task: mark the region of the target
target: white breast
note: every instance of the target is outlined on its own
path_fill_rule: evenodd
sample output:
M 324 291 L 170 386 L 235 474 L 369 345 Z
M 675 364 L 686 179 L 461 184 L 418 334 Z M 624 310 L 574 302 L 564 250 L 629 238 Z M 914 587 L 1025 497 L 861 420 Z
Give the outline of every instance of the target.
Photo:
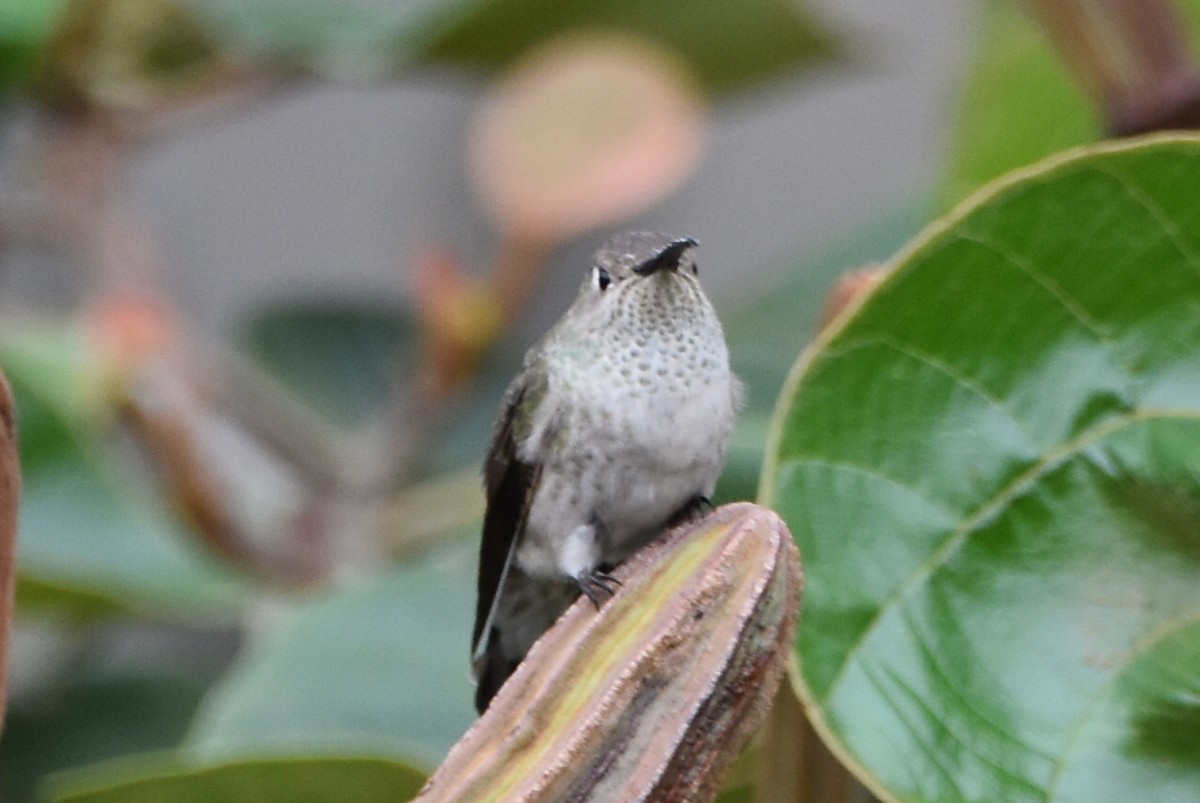
M 636 353 L 607 352 L 592 364 L 554 377 L 548 397 L 556 402 L 540 410 L 527 449 L 538 452 L 544 469 L 533 501 L 518 559 L 523 569 L 534 574 L 555 575 L 561 539 L 581 525 L 598 522 L 597 542 L 601 563 L 617 563 L 660 532 L 666 521 L 694 496 L 710 496 L 725 459 L 734 416 L 735 388 L 722 338 L 698 348 L 680 348 L 677 343 L 632 345 Z M 552 432 L 553 443 L 534 441 Z

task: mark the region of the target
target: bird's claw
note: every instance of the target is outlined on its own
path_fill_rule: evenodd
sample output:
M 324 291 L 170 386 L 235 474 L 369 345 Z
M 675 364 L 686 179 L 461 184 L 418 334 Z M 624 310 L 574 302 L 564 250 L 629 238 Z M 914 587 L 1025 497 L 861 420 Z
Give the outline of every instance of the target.
M 597 569 L 577 578 L 577 582 L 582 592 L 592 603 L 598 612 L 600 608 L 602 596 L 613 597 L 618 587 L 622 586 L 621 581 L 606 572 Z
M 701 518 L 712 512 L 716 508 L 707 496 L 697 495 L 690 498 L 670 519 L 669 526 L 673 527 Z

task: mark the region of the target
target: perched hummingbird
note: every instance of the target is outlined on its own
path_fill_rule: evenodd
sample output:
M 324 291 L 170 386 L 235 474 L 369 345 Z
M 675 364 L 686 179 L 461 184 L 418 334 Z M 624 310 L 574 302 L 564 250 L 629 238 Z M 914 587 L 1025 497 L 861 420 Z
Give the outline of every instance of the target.
M 698 280 L 694 240 L 635 231 L 616 236 L 596 253 L 589 275 L 567 313 L 525 357 L 521 371 L 508 388 L 484 467 L 486 506 L 480 554 L 477 607 L 472 646 L 477 708 L 481 713 L 535 641 L 582 592 L 597 605 L 619 583 L 606 573 L 677 521 L 706 509 L 727 452 L 741 386 L 730 371 L 722 327 Z

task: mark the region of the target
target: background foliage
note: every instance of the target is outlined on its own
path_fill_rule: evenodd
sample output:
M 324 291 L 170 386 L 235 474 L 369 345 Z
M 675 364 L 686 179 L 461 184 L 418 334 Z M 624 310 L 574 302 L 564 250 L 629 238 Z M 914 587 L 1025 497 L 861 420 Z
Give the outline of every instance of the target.
M 723 312 L 735 367 L 749 388 L 719 500 L 764 497 L 785 516 L 801 547 L 807 579 L 795 683 L 822 735 L 877 796 L 898 799 L 1194 799 L 1200 780 L 1197 584 L 1200 443 L 1195 434 L 1200 258 L 1193 190 L 1200 178 L 1200 144 L 1180 137 L 1071 155 L 1011 178 L 943 218 L 890 261 L 879 287 L 820 334 L 781 389 L 792 364 L 821 327 L 825 293 L 842 271 L 886 258 L 932 215 L 920 200 L 815 254 L 807 249 L 782 265 L 770 291 Z M 47 645 L 45 680 L 13 700 L 0 751 L 0 796 L 10 801 L 245 799 L 393 800 L 413 792 L 472 720 L 466 663 L 479 501 L 476 467 L 500 391 L 520 359 L 504 333 L 528 298 L 504 293 L 536 280 L 547 252 L 581 233 L 565 224 L 554 242 L 532 242 L 509 229 L 488 279 L 431 260 L 410 307 L 332 300 L 259 309 L 217 371 L 187 353 L 188 329 L 166 297 L 92 294 L 66 319 L 32 315 L 0 326 L 0 362 L 18 397 L 25 490 L 21 518 L 18 650 Z M 0 83 L 8 109 L 35 107 L 50 131 L 101 132 L 102 158 L 129 158 L 185 109 L 232 95 L 251 109 L 275 83 L 414 80 L 451 64 L 503 80 L 545 39 L 582 26 L 623 30 L 661 44 L 691 77 L 663 85 L 689 109 L 729 103 L 845 57 L 846 47 L 797 3 L 577 3 L 483 0 L 375 6 L 228 1 L 192 6 L 149 0 L 15 1 L 0 7 Z M 1006 171 L 1103 136 L 1102 122 L 1032 23 L 1013 3 L 985 3 L 975 67 L 968 81 L 937 205 L 948 207 Z M 727 795 L 776 800 L 743 768 Z M 613 133 L 612 153 L 636 152 L 650 124 Z M 69 230 L 96 201 L 70 197 L 55 213 Z M 680 178 L 646 173 L 646 198 L 663 198 Z M 589 230 L 622 225 L 638 208 L 586 223 Z M 687 141 L 703 133 L 680 118 L 661 122 Z

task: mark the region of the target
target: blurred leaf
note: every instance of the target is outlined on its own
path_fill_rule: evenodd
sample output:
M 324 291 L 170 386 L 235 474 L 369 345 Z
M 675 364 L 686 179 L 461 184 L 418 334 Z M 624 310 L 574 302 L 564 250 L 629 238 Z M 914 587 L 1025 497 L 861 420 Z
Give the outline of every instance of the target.
M 660 201 L 690 173 L 700 155 L 706 127 L 705 106 L 683 62 L 653 42 L 620 34 L 588 32 L 562 36 L 534 49 L 492 87 L 473 119 L 470 135 L 471 175 L 475 189 L 503 233 L 524 242 L 559 244 L 592 229 L 617 223 Z
M 755 796 L 755 781 L 758 776 L 758 769 L 760 761 L 759 753 L 761 741 L 761 735 L 767 726 L 765 724 L 758 734 L 748 744 L 730 767 L 722 788 L 713 803 L 753 803 Z M 787 689 L 786 681 L 781 686 L 781 691 Z M 768 713 L 768 722 L 772 714 Z
M 595 0 L 586 4 L 564 0 L 488 0 L 460 6 L 459 17 L 429 38 L 422 52 L 423 59 L 475 66 L 493 71 L 506 68 L 533 46 L 556 35 L 576 29 L 588 28 L 633 33 L 667 44 L 680 54 L 708 91 L 715 92 L 744 88 L 805 64 L 830 58 L 834 50 L 831 39 L 799 0 L 743 0 L 737 4 L 713 0 L 661 0 L 652 4 L 629 0 Z
M 989 0 L 982 9 L 983 29 L 978 60 L 966 86 L 942 196 L 947 207 L 997 176 L 1069 147 L 1092 142 L 1103 136 L 1101 121 L 1034 20 L 1019 4 L 1001 0 Z M 1174 4 L 1194 37 L 1200 36 L 1200 0 L 1182 0 Z
M 31 698 L 11 710 L 0 747 L 0 797 L 8 803 L 35 799 L 35 786 L 50 772 L 131 753 L 174 747 L 183 736 L 207 685 L 207 679 L 176 674 L 141 675 L 81 672 L 76 667 L 67 681 Z
M 713 501 L 718 504 L 755 498 L 763 455 L 763 448 L 768 430 L 769 418 L 764 414 L 746 410 L 738 415 L 727 459 L 713 494 Z
M 185 94 L 208 88 L 226 65 L 216 41 L 184 0 L 71 0 L 65 6 L 39 55 L 35 84 L 42 98 L 63 107 L 92 106 L 109 109 L 143 109 L 159 102 L 173 100 Z
M 586 28 L 639 34 L 666 44 L 683 56 L 706 89 L 715 92 L 745 88 L 802 66 L 830 58 L 834 51 L 831 38 L 798 0 L 746 0 L 735 5 L 712 0 L 676 0 L 646 4 L 630 0 L 602 0 L 579 4 L 564 0 L 424 0 L 399 4 L 224 0 L 208 10 L 217 24 L 225 24 L 228 35 L 242 47 L 337 74 L 378 75 L 417 63 L 462 65 L 494 72 L 507 68 L 529 49 L 563 32 Z
M 733 6 L 710 0 L 660 2 L 649 6 L 629 0 L 605 0 L 585 4 L 554 0 L 426 0 L 394 4 L 362 2 L 333 4 L 319 0 L 216 0 L 190 8 L 181 3 L 176 8 L 202 13 L 205 28 L 219 38 L 222 48 L 303 67 L 336 77 L 379 77 L 419 63 L 461 65 L 493 72 L 506 68 L 531 47 L 568 30 L 590 28 L 639 34 L 664 43 L 683 55 L 708 91 L 719 92 L 746 88 L 834 55 L 833 39 L 798 0 L 748 0 Z M 25 84 L 39 54 L 68 0 L 8 0 L 0 6 L 0 90 Z M 104 80 L 106 88 L 118 87 L 122 102 L 150 87 L 130 69 L 131 65 L 155 66 L 158 54 L 181 54 L 186 49 L 153 47 L 115 49 L 105 45 L 100 61 L 88 56 L 93 65 L 121 81 Z M 154 0 L 152 12 L 138 11 L 129 18 L 140 23 L 169 5 Z M 77 68 L 83 63 L 72 54 L 69 59 L 73 85 L 85 77 Z M 130 40 L 145 43 L 180 41 L 148 35 L 145 31 Z M 78 54 L 79 36 L 73 35 L 71 53 Z
M 36 602 L 70 607 L 81 613 L 114 609 L 174 617 L 230 616 L 239 610 L 245 589 L 238 579 L 221 568 L 183 533 L 160 503 L 146 493 L 104 448 L 98 400 L 89 396 L 89 370 L 95 370 L 76 336 L 65 333 L 0 337 L 0 361 L 11 382 L 17 405 L 24 484 L 20 513 L 18 596 L 22 605 Z
M 205 705 L 186 747 L 203 758 L 233 759 L 279 752 L 344 753 L 349 749 L 406 757 L 423 766 L 433 767 L 474 719 L 469 671 L 469 636 L 474 603 L 475 542 L 463 539 L 403 567 L 383 579 L 300 605 L 260 643 L 252 645 Z
M 721 791 L 715 799 L 714 803 L 753 803 L 755 796 L 754 785 L 747 783 L 728 786 Z
M 451 401 L 446 425 L 441 428 L 428 453 L 423 456 L 423 476 L 435 476 L 469 467 L 478 467 L 481 472 L 484 454 L 492 436 L 493 425 L 500 408 L 507 385 L 520 368 L 523 355 L 508 347 L 511 339 L 502 339 L 484 359 L 478 373 L 462 394 Z M 480 474 L 480 486 L 482 490 L 482 473 Z
M 894 210 L 861 226 L 852 236 L 842 237 L 814 254 L 805 251 L 776 273 L 756 299 L 721 312 L 734 371 L 743 383 L 747 402 L 738 415 L 729 457 L 713 498 L 720 503 L 755 498 L 771 411 L 795 355 L 815 337 L 826 295 L 845 271 L 885 259 L 918 230 L 923 204 Z
M 884 260 L 917 231 L 926 212 L 923 202 L 894 209 L 815 249 L 806 248 L 780 269 L 753 300 L 721 312 L 734 370 L 746 385 L 746 412 L 770 413 L 796 354 L 816 336 L 826 296 L 846 271 Z
M 237 50 L 338 77 L 371 77 L 385 75 L 411 64 L 415 47 L 457 13 L 457 8 L 479 0 L 409 0 L 403 3 L 331 2 L 321 0 L 215 0 L 204 7 L 212 23 Z
M 157 765 L 141 766 L 128 761 L 124 766 L 113 764 L 63 776 L 54 786 L 53 800 L 62 803 L 266 803 L 387 803 L 411 798 L 425 781 L 422 773 L 402 763 L 383 758 L 365 757 L 322 757 L 318 758 L 265 758 L 195 767 L 163 761 Z
M 68 0 L 5 0 L 0 6 L 0 92 L 25 86 L 33 72 L 39 52 L 49 35 Z
M 416 351 L 416 332 L 413 322 L 392 307 L 315 302 L 276 307 L 261 312 L 246 324 L 241 342 L 262 367 L 329 421 L 347 427 L 360 424 L 383 412 L 399 381 L 410 374 Z
M 1014 176 L 943 221 L 907 249 L 857 314 L 826 330 L 795 367 L 778 410 L 762 489 L 797 535 L 808 581 L 797 647 L 801 694 L 818 729 L 884 797 L 905 800 L 1193 800 L 1200 785 L 1200 754 L 1187 728 L 1195 726 L 1200 646 L 1200 309 L 1200 139 L 1168 136 L 1075 152 Z

